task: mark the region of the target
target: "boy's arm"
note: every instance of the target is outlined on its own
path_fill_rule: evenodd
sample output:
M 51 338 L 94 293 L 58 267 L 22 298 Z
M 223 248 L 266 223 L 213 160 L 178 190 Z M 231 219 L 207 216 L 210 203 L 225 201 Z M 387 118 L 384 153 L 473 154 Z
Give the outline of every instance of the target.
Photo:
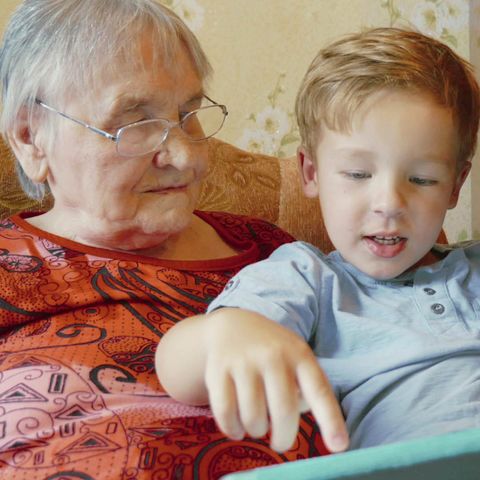
M 320 426 L 325 444 L 332 451 L 341 451 L 347 447 L 348 439 L 342 413 L 330 386 L 313 353 L 307 343 L 293 332 L 259 314 L 247 310 L 232 308 L 222 308 L 212 313 L 183 320 L 165 334 L 157 349 L 156 366 L 160 381 L 167 392 L 176 399 L 191 404 L 205 404 L 209 402 L 220 429 L 227 435 L 240 440 L 246 433 L 254 437 L 260 437 L 267 433 L 270 423 L 272 448 L 281 451 L 286 450 L 292 445 L 298 430 L 301 398 L 308 405 Z

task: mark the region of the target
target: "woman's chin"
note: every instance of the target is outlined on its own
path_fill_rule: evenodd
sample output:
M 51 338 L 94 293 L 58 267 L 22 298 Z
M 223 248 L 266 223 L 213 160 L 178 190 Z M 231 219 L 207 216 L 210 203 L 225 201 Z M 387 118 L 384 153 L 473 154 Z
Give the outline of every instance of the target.
M 177 238 L 188 229 L 192 222 L 193 215 L 191 210 L 181 212 L 177 211 L 165 216 L 162 215 L 163 219 L 157 218 L 156 222 L 150 218 L 148 222 L 143 222 L 138 225 L 138 228 L 131 230 L 128 235 L 123 237 L 119 242 L 116 248 L 120 248 L 124 250 L 139 250 L 155 248 L 172 239 Z
M 184 205 L 177 205 L 173 208 L 162 210 L 158 208 L 148 208 L 133 212 L 132 215 L 121 215 L 115 216 L 110 213 L 109 217 L 96 218 L 88 217 L 88 221 L 83 221 L 79 229 L 77 225 L 73 225 L 69 232 L 77 232 L 69 238 L 88 245 L 112 250 L 135 251 L 159 246 L 169 239 L 178 237 L 189 228 L 194 217 L 193 212 L 193 207 L 185 203 Z

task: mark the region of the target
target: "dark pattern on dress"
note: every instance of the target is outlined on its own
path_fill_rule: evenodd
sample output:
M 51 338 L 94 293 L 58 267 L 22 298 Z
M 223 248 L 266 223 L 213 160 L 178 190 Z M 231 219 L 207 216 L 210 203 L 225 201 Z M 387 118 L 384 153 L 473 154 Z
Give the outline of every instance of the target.
M 36 229 L 17 216 L 0 223 L 0 477 L 12 479 L 217 479 L 226 473 L 326 453 L 312 417 L 304 416 L 296 443 L 290 451 L 280 454 L 269 449 L 268 438 L 231 441 L 219 432 L 208 408 L 192 407 L 175 402 L 164 393 L 154 372 L 154 354 L 159 338 L 175 323 L 188 316 L 201 313 L 227 282 L 242 266 L 266 257 L 280 244 L 291 241 L 291 237 L 273 225 L 259 220 L 222 213 L 197 212 L 232 246 L 243 251 L 237 257 L 200 263 L 163 261 L 88 247 L 49 235 Z

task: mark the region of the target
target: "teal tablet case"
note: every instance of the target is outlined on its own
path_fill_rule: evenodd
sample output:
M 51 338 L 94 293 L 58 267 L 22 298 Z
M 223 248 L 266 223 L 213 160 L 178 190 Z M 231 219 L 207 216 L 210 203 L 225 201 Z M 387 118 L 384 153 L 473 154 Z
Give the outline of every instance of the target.
M 342 480 L 346 479 L 365 480 L 480 480 L 480 428 L 437 436 L 396 443 L 303 460 L 226 475 L 221 480 Z

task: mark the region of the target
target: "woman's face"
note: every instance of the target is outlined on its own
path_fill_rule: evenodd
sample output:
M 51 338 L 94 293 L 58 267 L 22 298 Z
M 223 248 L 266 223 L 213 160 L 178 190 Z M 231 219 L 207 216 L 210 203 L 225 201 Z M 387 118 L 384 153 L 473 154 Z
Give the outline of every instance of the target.
M 185 229 L 190 223 L 207 163 L 207 145 L 206 141 L 192 142 L 178 127 L 171 130 L 167 140 L 155 152 L 136 157 L 120 157 L 114 142 L 70 121 L 59 118 L 57 135 L 52 149 L 48 150 L 48 180 L 55 202 L 50 218 L 63 225 L 52 226 L 52 231 L 64 230 L 66 236 L 80 242 L 107 248 L 131 250 L 152 247 Z M 181 114 L 199 107 L 203 95 L 202 83 L 186 51 L 182 49 L 177 58 L 175 70 L 154 68 L 149 45 L 142 45 L 145 68 L 136 72 L 125 63 L 125 67 L 116 70 L 125 73 L 101 78 L 92 100 L 74 96 L 61 108 L 65 113 L 113 134 L 120 128 L 134 122 L 152 118 L 163 118 L 178 122 Z

